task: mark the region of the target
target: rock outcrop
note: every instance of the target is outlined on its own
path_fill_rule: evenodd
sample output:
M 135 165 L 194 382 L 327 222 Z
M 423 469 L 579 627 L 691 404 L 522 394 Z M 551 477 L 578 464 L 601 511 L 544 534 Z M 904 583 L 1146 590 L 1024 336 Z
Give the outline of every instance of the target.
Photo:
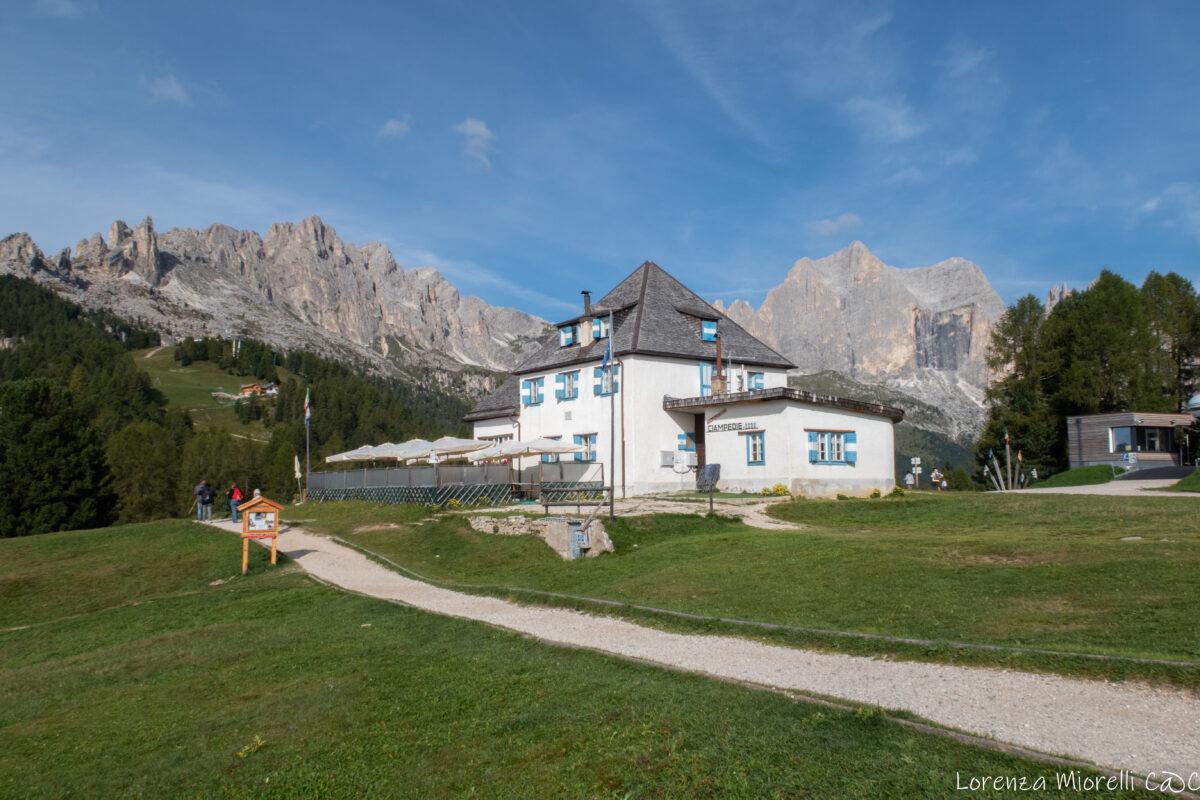
M 464 296 L 433 268 L 402 269 L 386 246 L 375 243 L 360 245 L 343 242 L 333 228 L 314 215 L 297 223 L 272 224 L 265 236 L 219 224 L 203 229 L 172 229 L 159 234 L 149 217 L 132 229 L 120 220 L 113 223 L 106 239 L 98 233 L 79 241 L 74 251 L 48 260 L 26 234 L 15 234 L 0 241 L 0 271 L 34 277 L 86 307 L 105 308 L 152 326 L 171 339 L 187 336 L 253 336 L 285 349 L 302 348 L 364 364 L 383 373 L 414 365 L 431 365 L 456 370 L 468 365 L 503 371 L 513 368 L 547 331 L 547 322 L 517 310 L 492 306 L 479 299 Z
M 863 244 L 855 241 L 847 248 L 817 260 L 806 258 L 796 261 L 783 282 L 771 290 L 758 310 L 741 300 L 732 302 L 726 312 L 731 318 L 796 362 L 801 373 L 838 372 L 858 382 L 889 385 L 947 411 L 954 419 L 961 437 L 973 435 L 983 420 L 982 394 L 989 377 L 985 360 L 992 326 L 1006 308 L 977 265 L 957 257 L 926 267 L 901 269 L 884 264 Z

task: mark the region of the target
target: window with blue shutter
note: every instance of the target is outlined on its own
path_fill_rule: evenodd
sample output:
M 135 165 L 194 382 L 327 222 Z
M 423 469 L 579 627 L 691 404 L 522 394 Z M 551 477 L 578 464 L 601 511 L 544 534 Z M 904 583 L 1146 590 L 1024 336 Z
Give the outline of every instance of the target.
M 595 396 L 604 396 L 619 393 L 620 375 L 620 365 L 613 364 L 608 368 L 612 370 L 611 387 L 611 391 L 606 390 L 605 370 L 600 367 L 593 368 L 593 391 Z
M 608 320 L 605 316 L 592 319 L 592 336 L 593 340 L 599 340 L 608 337 Z
M 543 396 L 544 378 L 537 378 L 535 379 L 527 379 L 522 381 L 522 404 L 526 406 L 542 404 Z
M 714 370 L 714 365 L 701 363 L 699 365 L 699 396 L 703 397 L 712 395 L 712 378 Z
M 745 434 L 746 445 L 747 465 L 765 465 L 765 432 L 761 431 L 757 431 Z
M 560 458 L 559 454 L 555 453 L 543 453 L 540 459 L 542 463 L 558 463 Z M 561 435 L 556 435 L 544 437 L 548 439 L 561 440 Z
M 747 375 L 747 390 L 760 390 L 764 389 L 765 374 L 761 372 L 749 372 Z
M 568 346 L 576 344 L 576 326 L 572 324 L 560 327 L 560 346 Z
M 573 442 L 583 447 L 583 451 L 574 453 L 574 460 L 578 462 L 596 462 L 596 456 L 597 434 L 591 434 L 573 435 Z
M 555 376 L 556 384 L 555 396 L 558 401 L 567 401 L 576 399 L 578 397 L 579 377 L 580 371 L 576 370 L 562 373 L 559 373 Z
M 809 447 L 809 459 L 811 463 L 835 465 L 855 465 L 857 458 L 857 441 L 856 432 L 850 431 L 808 431 Z
M 703 341 L 711 342 L 715 342 L 717 337 L 717 320 L 701 320 L 701 337 Z
M 690 432 L 685 433 L 681 433 L 677 435 L 677 450 L 681 451 L 694 452 L 696 449 L 695 434 Z

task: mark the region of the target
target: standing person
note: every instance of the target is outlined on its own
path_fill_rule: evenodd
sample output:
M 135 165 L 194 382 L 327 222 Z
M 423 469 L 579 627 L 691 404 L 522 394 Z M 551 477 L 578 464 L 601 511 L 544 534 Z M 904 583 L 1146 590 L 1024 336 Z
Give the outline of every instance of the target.
M 914 487 L 914 475 L 910 472 L 906 472 L 904 478 L 905 488 L 908 490 L 912 490 Z
M 231 521 L 235 523 L 239 522 L 238 507 L 244 497 L 236 481 L 232 481 L 228 491 L 230 514 Z
M 197 521 L 205 522 L 207 513 L 207 519 L 211 520 L 212 502 L 213 491 L 207 479 L 204 479 L 195 487 L 194 492 L 196 499 Z

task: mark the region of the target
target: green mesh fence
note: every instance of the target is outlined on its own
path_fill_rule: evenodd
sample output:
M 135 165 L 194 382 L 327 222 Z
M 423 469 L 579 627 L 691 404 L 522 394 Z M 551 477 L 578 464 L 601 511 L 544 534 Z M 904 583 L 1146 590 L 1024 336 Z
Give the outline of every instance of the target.
M 454 499 L 463 505 L 485 504 L 496 505 L 509 503 L 513 497 L 509 484 L 469 484 L 459 485 L 412 487 L 360 487 L 312 489 L 309 494 L 309 499 L 318 502 L 326 502 L 346 500 L 363 500 L 369 502 L 385 504 L 414 504 L 444 506 Z

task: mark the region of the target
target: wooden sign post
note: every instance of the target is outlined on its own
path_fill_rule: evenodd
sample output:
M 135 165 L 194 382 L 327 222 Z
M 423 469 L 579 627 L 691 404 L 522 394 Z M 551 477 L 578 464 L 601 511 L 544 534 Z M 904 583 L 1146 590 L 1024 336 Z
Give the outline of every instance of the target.
M 242 574 L 246 575 L 248 568 L 248 545 L 250 539 L 271 539 L 270 563 L 275 566 L 277 558 L 277 541 L 279 530 L 279 514 L 283 506 L 263 496 L 254 497 L 238 506 L 238 510 L 242 517 Z

